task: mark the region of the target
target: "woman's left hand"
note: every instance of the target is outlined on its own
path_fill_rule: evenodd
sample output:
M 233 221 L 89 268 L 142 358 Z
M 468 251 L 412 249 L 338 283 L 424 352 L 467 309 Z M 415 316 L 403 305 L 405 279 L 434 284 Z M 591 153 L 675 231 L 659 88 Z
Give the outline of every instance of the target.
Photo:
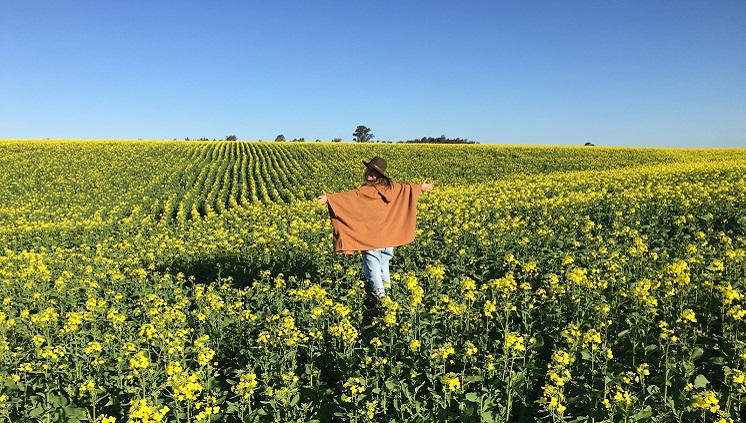
M 322 192 L 323 194 L 317 197 L 317 203 L 321 205 L 326 204 L 328 200 L 327 198 L 327 194 L 326 192 L 322 190 Z
M 421 185 L 423 191 L 429 191 L 433 189 L 435 184 L 428 182 L 427 178 L 425 178 Z

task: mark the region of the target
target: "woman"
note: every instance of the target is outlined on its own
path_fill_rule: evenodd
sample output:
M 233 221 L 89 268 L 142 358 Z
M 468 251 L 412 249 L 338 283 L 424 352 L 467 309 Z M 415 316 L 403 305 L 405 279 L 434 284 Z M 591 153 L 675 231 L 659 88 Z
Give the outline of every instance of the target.
M 362 161 L 366 167 L 363 185 L 353 190 L 341 193 L 323 193 L 317 198 L 318 204 L 327 204 L 334 235 L 334 251 L 350 255 L 355 251 L 362 251 L 363 267 L 364 273 L 370 284 L 371 290 L 378 303 L 386 294 L 384 284 L 390 283 L 389 262 L 393 255 L 393 247 L 410 243 L 414 240 L 416 221 L 416 207 L 421 191 L 430 191 L 435 186 L 426 179 L 420 184 L 396 183 L 385 175 L 387 164 L 385 160 L 379 157 L 375 157 L 369 162 Z

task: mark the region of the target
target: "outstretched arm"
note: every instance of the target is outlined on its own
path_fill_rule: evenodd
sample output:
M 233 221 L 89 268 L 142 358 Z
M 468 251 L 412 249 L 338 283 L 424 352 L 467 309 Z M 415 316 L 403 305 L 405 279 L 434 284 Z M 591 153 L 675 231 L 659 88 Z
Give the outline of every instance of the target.
M 422 191 L 429 191 L 433 189 L 434 188 L 434 184 L 430 182 L 428 182 L 427 178 L 425 178 L 421 185 L 422 189 Z
M 317 199 L 317 203 L 321 205 L 326 204 L 328 200 L 327 199 L 327 194 L 326 192 L 322 190 L 322 195 L 318 196 Z

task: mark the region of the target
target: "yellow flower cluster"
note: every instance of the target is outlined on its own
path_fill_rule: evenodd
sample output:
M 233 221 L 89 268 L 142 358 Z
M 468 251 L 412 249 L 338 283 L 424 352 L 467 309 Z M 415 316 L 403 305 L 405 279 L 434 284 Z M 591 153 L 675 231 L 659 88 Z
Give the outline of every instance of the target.
M 457 390 L 461 387 L 461 383 L 459 377 L 454 372 L 449 372 L 441 377 L 441 381 L 443 385 L 443 390 L 453 392 Z
M 746 373 L 738 369 L 726 369 L 725 373 L 726 379 L 735 389 L 737 391 L 743 394 L 746 394 Z
M 432 352 L 430 356 L 431 359 L 441 359 L 445 360 L 451 355 L 455 354 L 455 350 L 451 342 L 445 342 L 437 347 L 437 349 Z
M 149 366 L 150 362 L 147 352 L 143 351 L 139 351 L 139 352 L 132 356 L 129 360 L 129 365 L 135 375 L 139 375 L 141 371 L 145 369 Z
M 354 342 L 358 337 L 358 331 L 352 323 L 346 318 L 344 318 L 339 322 L 335 324 L 330 325 L 328 329 L 329 333 L 333 336 L 338 337 L 345 342 L 350 343 Z
M 140 400 L 135 400 L 130 403 L 129 414 L 130 420 L 135 423 L 154 423 L 161 422 L 170 409 L 168 406 L 159 406 L 156 404 L 150 405 L 147 399 L 138 399 Z
M 504 351 L 514 353 L 518 353 L 526 351 L 526 347 L 524 343 L 524 337 L 520 334 L 516 332 L 510 332 L 506 334 L 503 349 Z
M 669 341 L 674 343 L 678 341 L 678 336 L 675 335 L 673 329 L 670 329 L 668 323 L 664 321 L 660 321 L 658 325 L 660 329 L 660 334 L 659 336 L 661 340 Z
M 695 395 L 692 402 L 692 406 L 695 408 L 700 408 L 709 411 L 713 413 L 717 413 L 720 409 L 719 400 L 717 393 L 713 391 L 709 390 L 703 390 Z
M 695 313 L 692 309 L 686 309 L 684 310 L 683 310 L 678 320 L 680 322 L 698 323 L 697 322 L 697 321 Z
M 551 362 L 547 365 L 547 372 L 548 380 L 544 387 L 541 401 L 549 411 L 558 416 L 563 416 L 566 409 L 564 392 L 566 384 L 573 379 L 570 370 L 570 366 L 574 363 L 575 359 L 569 352 L 562 350 L 553 351 L 551 358 Z
M 202 386 L 198 380 L 198 375 L 195 373 L 191 373 L 178 362 L 171 362 L 166 367 L 167 382 L 171 387 L 173 391 L 172 396 L 177 401 L 185 401 L 183 400 L 194 401 L 197 399 L 197 395 L 202 391 Z
M 239 382 L 231 387 L 231 391 L 234 392 L 241 401 L 251 401 L 251 398 L 254 394 L 258 386 L 258 382 L 257 375 L 254 373 L 246 371 L 239 371 Z
M 366 388 L 364 380 L 359 377 L 350 377 L 343 384 L 343 388 L 346 388 L 346 393 L 343 399 L 346 402 L 357 402 L 358 397 L 365 392 Z

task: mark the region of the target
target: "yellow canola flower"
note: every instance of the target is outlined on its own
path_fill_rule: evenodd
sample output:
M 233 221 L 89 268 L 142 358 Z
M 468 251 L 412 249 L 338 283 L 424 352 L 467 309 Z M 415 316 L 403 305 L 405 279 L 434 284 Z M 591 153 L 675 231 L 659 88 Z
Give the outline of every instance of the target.
M 64 346 L 45 346 L 39 353 L 39 357 L 47 359 L 56 360 L 60 359 L 66 355 L 67 351 Z
M 358 377 L 349 377 L 347 381 L 343 383 L 343 387 L 347 390 L 347 394 L 342 399 L 346 402 L 354 402 L 358 396 L 366 390 L 365 381 Z
M 659 327 L 661 331 L 659 337 L 663 340 L 669 340 L 672 342 L 677 342 L 679 338 L 675 335 L 673 330 L 668 328 L 668 324 L 664 321 L 659 322 Z
M 67 315 L 67 320 L 63 327 L 60 331 L 63 333 L 70 333 L 75 331 L 79 328 L 82 323 L 86 318 L 87 312 L 68 312 Z
M 443 279 L 445 275 L 445 267 L 441 265 L 434 266 L 432 265 L 428 265 L 425 269 L 426 274 L 435 279 L 436 280 L 443 280 Z
M 591 329 L 584 333 L 583 338 L 583 345 L 586 347 L 590 347 L 591 350 L 597 350 L 598 346 L 602 342 L 601 335 L 599 331 L 595 329 Z
M 159 407 L 156 405 L 149 405 L 147 399 L 142 399 L 138 400 L 134 400 L 130 403 L 129 416 L 130 420 L 134 423 L 152 423 L 161 422 L 170 409 L 166 406 Z
M 563 403 L 565 399 L 565 396 L 561 388 L 561 387 L 550 385 L 545 385 L 544 390 L 543 397 L 541 401 L 550 411 L 555 412 L 561 416 L 565 413 L 566 407 Z
M 716 289 L 721 293 L 723 302 L 725 305 L 729 305 L 735 301 L 739 301 L 743 298 L 743 294 L 737 288 L 733 288 L 730 282 L 716 285 Z
M 80 396 L 82 396 L 88 391 L 92 391 L 95 387 L 95 383 L 93 379 L 89 379 L 85 381 L 85 382 L 81 384 L 79 388 L 79 392 Z
M 464 344 L 464 351 L 467 357 L 469 357 L 475 355 L 478 351 L 478 349 L 471 341 L 467 340 Z
M 561 366 L 568 366 L 574 362 L 575 358 L 567 352 L 562 350 L 557 351 L 553 352 L 551 359 L 554 364 Z
M 524 337 L 517 332 L 509 332 L 506 336 L 504 345 L 503 350 L 507 352 L 512 351 L 521 352 L 526 350 L 524 342 Z
M 709 411 L 713 413 L 717 413 L 720 409 L 719 401 L 717 393 L 713 391 L 709 390 L 705 390 L 696 394 L 693 399 L 692 404 L 693 408 L 701 408 Z
M 497 310 L 497 307 L 496 302 L 491 300 L 487 300 L 484 305 L 483 310 L 483 312 L 484 316 L 489 318 L 493 316 L 493 312 L 494 314 Z
M 42 345 L 45 341 L 45 338 L 39 335 L 34 335 L 32 338 L 32 340 L 35 346 L 38 347 Z
M 684 310 L 683 310 L 678 320 L 680 322 L 686 322 L 697 323 L 697 321 L 695 313 L 692 309 L 686 309 Z
M 201 347 L 203 348 L 199 348 L 197 356 L 197 361 L 200 366 L 207 366 L 212 360 L 216 354 L 214 350 L 206 347 Z
M 378 400 L 373 400 L 371 401 L 366 401 L 365 408 L 360 410 L 360 413 L 366 417 L 367 417 L 367 419 L 372 421 L 374 419 L 376 410 L 378 405 Z
M 619 388 L 617 388 L 616 392 L 613 398 L 614 402 L 625 407 L 629 407 L 636 398 L 626 390 Z
M 604 352 L 606 360 L 612 360 L 614 356 L 613 355 L 613 351 L 610 349 L 612 348 L 606 348 Z
M 738 369 L 727 369 L 725 372 L 726 377 L 737 390 L 741 393 L 746 393 L 746 373 Z
M 440 378 L 443 385 L 443 390 L 453 392 L 460 388 L 461 384 L 458 375 L 452 372 L 450 372 Z
M 732 317 L 734 320 L 739 321 L 746 319 L 746 309 L 745 309 L 739 304 L 737 304 L 733 306 L 726 312 L 727 315 Z
M 90 341 L 84 351 L 88 355 L 101 353 L 103 348 L 102 349 L 102 345 L 99 342 L 95 341 Z
M 145 369 L 149 366 L 150 362 L 147 352 L 143 351 L 139 351 L 139 352 L 132 356 L 129 360 L 129 365 L 130 367 L 136 375 L 139 375 L 140 371 Z
M 311 318 L 315 320 L 317 319 L 324 314 L 324 309 L 321 307 L 317 306 L 317 307 L 312 308 L 310 314 Z
M 637 373 L 643 376 L 647 376 L 650 375 L 649 366 L 649 364 L 645 363 L 643 363 L 637 367 Z
M 358 331 L 347 318 L 343 318 L 339 323 L 335 324 L 329 326 L 328 330 L 331 335 L 341 338 L 343 341 L 351 343 L 357 339 L 358 335 Z
M 198 376 L 195 372 L 190 374 L 188 370 L 185 370 L 179 362 L 171 362 L 166 366 L 167 383 L 173 388 L 172 395 L 175 401 L 193 400 L 192 401 L 196 399 L 198 394 L 202 391 L 202 386 L 198 381 Z
M 455 354 L 455 350 L 451 342 L 447 342 L 438 346 L 437 350 L 431 353 L 430 359 L 446 359 L 451 355 Z
M 239 382 L 231 387 L 231 391 L 235 393 L 241 401 L 249 401 L 253 395 L 258 385 L 257 375 L 251 372 L 241 371 L 239 374 Z

